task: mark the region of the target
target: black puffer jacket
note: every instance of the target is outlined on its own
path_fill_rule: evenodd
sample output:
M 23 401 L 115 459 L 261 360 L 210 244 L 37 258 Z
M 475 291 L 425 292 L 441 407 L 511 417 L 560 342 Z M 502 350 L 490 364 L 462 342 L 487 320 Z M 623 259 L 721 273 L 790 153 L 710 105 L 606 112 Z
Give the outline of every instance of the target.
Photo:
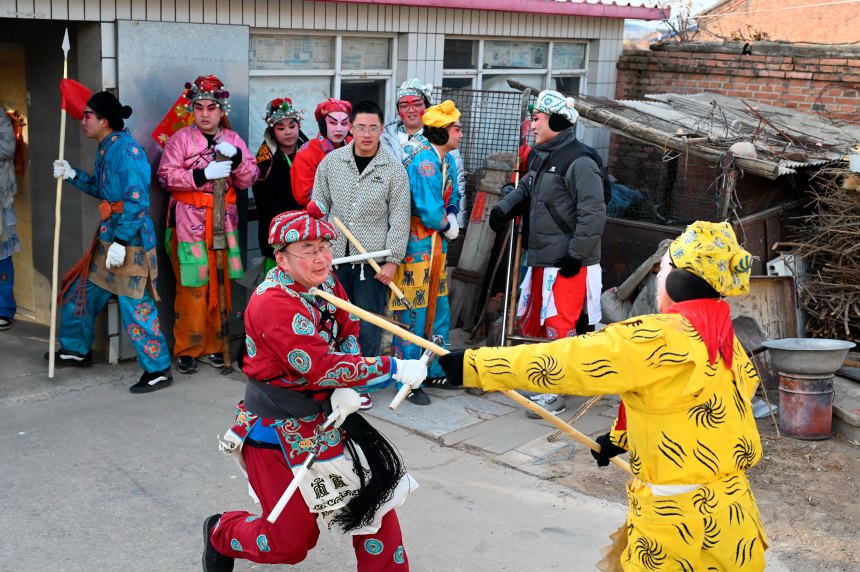
M 601 243 L 606 217 L 602 172 L 593 156 L 599 160 L 596 151 L 577 140 L 574 129 L 570 128 L 560 133 L 549 142 L 535 146 L 530 155 L 529 170 L 517 189 L 505 196 L 498 205 L 506 220 L 529 211 L 528 252 L 529 265 L 536 267 L 558 267 L 566 254 L 582 262 L 583 267 L 600 262 Z

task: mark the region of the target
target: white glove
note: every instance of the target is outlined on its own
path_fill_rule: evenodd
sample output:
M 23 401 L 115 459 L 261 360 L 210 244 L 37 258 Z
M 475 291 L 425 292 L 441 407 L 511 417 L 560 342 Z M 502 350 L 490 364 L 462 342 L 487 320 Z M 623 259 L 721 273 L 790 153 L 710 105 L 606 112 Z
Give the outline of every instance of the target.
M 229 161 L 211 161 L 204 169 L 204 174 L 208 180 L 220 179 L 228 177 L 230 175 L 232 168 L 232 163 Z
M 341 427 L 347 416 L 358 410 L 361 403 L 361 398 L 357 391 L 350 388 L 339 388 L 334 390 L 330 398 L 333 411 L 338 411 L 339 413 L 334 425 L 336 427 Z
M 107 269 L 118 268 L 123 265 L 126 254 L 126 247 L 116 242 L 113 242 L 107 252 L 105 265 Z
M 404 384 L 410 385 L 414 389 L 419 387 L 424 381 L 428 374 L 427 366 L 420 360 L 413 359 L 411 360 L 403 360 L 394 358 L 396 365 L 397 373 L 392 377 Z
M 76 175 L 76 172 L 66 160 L 55 160 L 53 163 L 53 178 L 63 178 L 67 180 L 75 179 Z
M 449 240 L 455 240 L 459 235 L 459 226 L 456 219 L 455 215 L 449 213 L 447 216 L 447 219 L 450 224 L 449 229 L 443 232 L 444 236 Z
M 231 158 L 236 155 L 237 151 L 236 147 L 228 142 L 222 141 L 215 146 L 215 151 L 220 153 L 226 157 Z

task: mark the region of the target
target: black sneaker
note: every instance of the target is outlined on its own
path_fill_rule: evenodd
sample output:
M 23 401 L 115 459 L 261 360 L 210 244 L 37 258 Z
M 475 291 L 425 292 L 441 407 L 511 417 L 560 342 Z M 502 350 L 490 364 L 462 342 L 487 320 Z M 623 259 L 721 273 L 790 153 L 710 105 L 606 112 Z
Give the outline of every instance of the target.
M 14 320 L 10 317 L 4 316 L 0 316 L 0 331 L 4 331 L 11 328 Z
M 188 356 L 179 356 L 177 359 L 177 369 L 180 373 L 185 374 L 191 374 L 197 371 L 197 364 L 195 358 Z
M 418 405 L 424 406 L 430 404 L 430 399 L 428 395 L 420 388 L 413 389 L 408 395 L 406 399 L 412 403 Z
M 204 572 L 232 572 L 234 565 L 234 559 L 220 554 L 213 546 L 210 539 L 213 528 L 217 525 L 222 514 L 214 514 L 204 520 L 204 549 L 202 557 L 202 566 Z
M 130 392 L 136 394 L 153 392 L 168 386 L 172 384 L 173 378 L 169 368 L 163 371 L 153 372 L 144 372 L 140 379 L 137 383 L 130 387 Z
M 70 366 L 81 367 L 90 366 L 92 363 L 92 353 L 90 350 L 87 354 L 83 354 L 68 350 L 61 349 L 56 351 L 55 358 L 55 365 L 60 366 Z M 43 357 L 47 362 L 49 359 L 49 352 L 45 352 Z
M 424 382 L 424 387 L 429 388 L 443 389 L 454 390 L 459 390 L 463 389 L 462 386 L 456 386 L 448 383 L 446 377 L 427 377 Z
M 225 364 L 222 354 L 209 354 L 205 355 L 202 355 L 196 359 L 200 362 L 208 364 L 216 368 L 223 368 Z

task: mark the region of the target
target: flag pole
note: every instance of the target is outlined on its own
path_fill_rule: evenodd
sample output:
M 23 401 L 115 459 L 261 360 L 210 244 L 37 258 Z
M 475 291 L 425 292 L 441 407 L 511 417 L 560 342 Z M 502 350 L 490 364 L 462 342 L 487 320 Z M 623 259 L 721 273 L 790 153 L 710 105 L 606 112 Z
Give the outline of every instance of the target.
M 55 222 L 53 249 L 52 278 L 52 288 L 50 321 L 49 364 L 48 377 L 52 379 L 54 375 L 56 348 L 56 337 L 58 293 L 58 260 L 61 219 L 62 187 L 65 177 L 58 177 L 56 187 Z M 64 152 L 66 121 L 66 113 L 65 106 L 61 104 L 61 114 L 58 159 L 63 160 Z M 63 79 L 68 79 L 68 54 L 70 47 L 68 32 L 66 27 L 62 45 L 62 49 L 64 54 Z

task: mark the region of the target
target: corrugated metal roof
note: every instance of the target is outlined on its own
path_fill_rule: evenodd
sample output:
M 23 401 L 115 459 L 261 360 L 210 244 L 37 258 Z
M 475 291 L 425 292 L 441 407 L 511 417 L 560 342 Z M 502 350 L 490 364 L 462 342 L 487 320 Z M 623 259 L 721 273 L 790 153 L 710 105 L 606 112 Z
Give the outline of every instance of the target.
M 693 94 L 647 94 L 644 100 L 613 100 L 580 96 L 577 103 L 583 119 L 655 144 L 705 153 L 726 152 L 733 143 L 748 141 L 755 146 L 758 158 L 749 168 L 760 168 L 773 178 L 842 159 L 860 142 L 860 126 L 836 124 L 819 115 L 711 93 Z M 741 169 L 743 160 L 737 159 Z

